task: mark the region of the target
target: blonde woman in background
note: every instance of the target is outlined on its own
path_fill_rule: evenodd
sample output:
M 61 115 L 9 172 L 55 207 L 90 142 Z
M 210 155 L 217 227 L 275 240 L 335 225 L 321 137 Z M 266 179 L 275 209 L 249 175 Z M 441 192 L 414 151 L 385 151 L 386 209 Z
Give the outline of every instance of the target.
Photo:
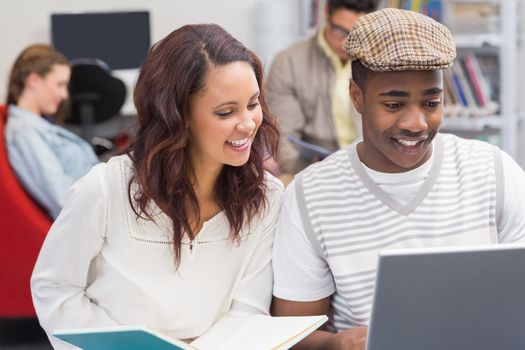
M 8 111 L 6 130 L 6 138 L 9 161 L 19 179 L 26 190 L 46 211 L 51 218 L 56 218 L 64 204 L 67 189 L 90 169 L 98 160 L 90 145 L 78 136 L 53 123 L 51 117 L 56 114 L 62 102 L 68 98 L 68 87 L 71 71 L 69 63 L 63 55 L 47 45 L 32 45 L 23 50 L 14 63 L 10 74 L 6 104 Z

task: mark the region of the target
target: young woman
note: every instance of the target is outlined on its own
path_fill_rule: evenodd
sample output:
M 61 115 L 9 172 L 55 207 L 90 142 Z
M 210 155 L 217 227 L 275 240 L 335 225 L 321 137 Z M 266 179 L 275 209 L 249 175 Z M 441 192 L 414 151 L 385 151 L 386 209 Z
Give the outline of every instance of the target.
M 271 254 L 274 226 L 280 207 L 282 184 L 263 169 L 264 158 L 275 154 L 278 137 L 274 119 L 267 111 L 262 91 L 263 69 L 257 57 L 217 25 L 188 25 L 176 30 L 153 47 L 142 68 L 135 89 L 134 99 L 139 118 L 138 133 L 128 153 L 96 166 L 72 188 L 66 205 L 50 231 L 36 264 L 32 279 L 33 298 L 39 319 L 56 349 L 68 347 L 50 335 L 55 329 L 119 325 L 145 325 L 180 339 L 191 339 L 199 336 L 226 315 L 267 313 L 271 299 L 272 283 Z
M 24 50 L 17 58 L 10 73 L 7 98 L 8 116 L 6 127 L 6 139 L 9 161 L 25 189 L 47 212 L 53 219 L 57 216 L 64 204 L 67 189 L 77 180 L 88 172 L 98 160 L 90 145 L 74 134 L 48 121 L 44 116 L 49 117 L 55 115 L 60 105 L 68 96 L 68 86 L 71 70 L 68 62 L 64 56 L 48 45 L 32 45 Z

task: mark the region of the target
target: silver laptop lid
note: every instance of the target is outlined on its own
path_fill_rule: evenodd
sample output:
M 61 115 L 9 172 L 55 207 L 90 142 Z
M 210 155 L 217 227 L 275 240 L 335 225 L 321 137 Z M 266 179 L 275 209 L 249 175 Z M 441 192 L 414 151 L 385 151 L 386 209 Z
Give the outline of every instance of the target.
M 368 335 L 367 350 L 424 350 L 461 349 L 486 350 L 490 349 L 507 350 L 525 349 L 525 245 L 507 245 L 500 244 L 487 246 L 393 250 L 380 252 L 373 304 Z

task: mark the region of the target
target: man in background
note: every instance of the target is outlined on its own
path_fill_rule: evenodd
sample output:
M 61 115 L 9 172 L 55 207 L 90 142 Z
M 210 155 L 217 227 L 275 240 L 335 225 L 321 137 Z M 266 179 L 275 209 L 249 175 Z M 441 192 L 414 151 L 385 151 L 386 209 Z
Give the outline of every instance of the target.
M 273 62 L 266 84 L 266 97 L 269 108 L 277 117 L 283 132 L 305 141 L 333 151 L 349 144 L 361 133 L 359 116 L 348 98 L 348 83 L 351 76 L 351 65 L 346 56 L 343 46 L 351 28 L 358 18 L 377 9 L 377 0 L 328 0 L 325 9 L 325 24 L 309 40 L 295 44 L 278 55 Z M 283 173 L 295 174 L 317 159 L 305 159 L 290 143 L 284 140 L 278 162 Z

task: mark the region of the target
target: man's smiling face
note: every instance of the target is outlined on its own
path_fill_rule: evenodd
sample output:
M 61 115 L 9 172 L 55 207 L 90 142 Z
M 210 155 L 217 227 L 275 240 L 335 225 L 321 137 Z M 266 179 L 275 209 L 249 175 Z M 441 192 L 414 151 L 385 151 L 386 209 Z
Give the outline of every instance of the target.
M 443 113 L 443 73 L 439 71 L 430 71 L 375 72 L 369 76 L 363 90 L 352 81 L 350 89 L 350 94 L 357 110 L 362 114 L 363 130 L 363 142 L 358 145 L 358 153 L 361 161 L 374 170 L 392 173 L 404 172 L 416 168 L 427 160 L 431 155 L 432 150 L 431 143 L 438 131 L 442 121 Z

